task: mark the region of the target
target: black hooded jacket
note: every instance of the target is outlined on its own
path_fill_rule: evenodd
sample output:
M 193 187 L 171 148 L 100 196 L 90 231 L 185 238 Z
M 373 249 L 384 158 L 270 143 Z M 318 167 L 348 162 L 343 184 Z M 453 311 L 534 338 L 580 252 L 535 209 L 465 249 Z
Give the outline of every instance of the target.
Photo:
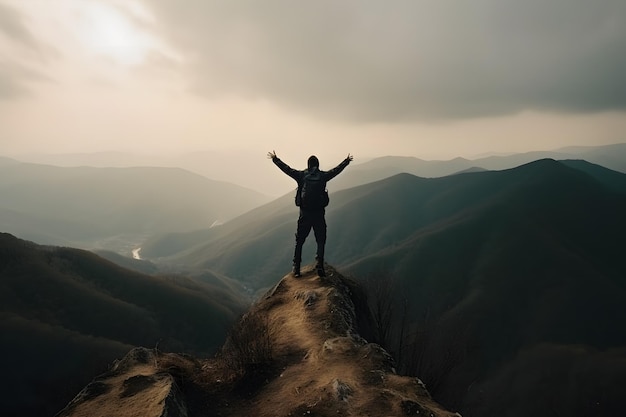
M 297 200 L 300 194 L 299 190 L 301 189 L 305 176 L 312 173 L 319 173 L 324 183 L 329 181 L 343 171 L 347 167 L 350 162 L 350 159 L 346 158 L 336 167 L 328 171 L 319 170 L 319 167 L 315 166 L 311 166 L 304 170 L 297 170 L 290 167 L 276 156 L 272 160 L 283 172 L 295 180 L 298 184 L 298 191 L 296 197 L 296 205 L 299 205 Z

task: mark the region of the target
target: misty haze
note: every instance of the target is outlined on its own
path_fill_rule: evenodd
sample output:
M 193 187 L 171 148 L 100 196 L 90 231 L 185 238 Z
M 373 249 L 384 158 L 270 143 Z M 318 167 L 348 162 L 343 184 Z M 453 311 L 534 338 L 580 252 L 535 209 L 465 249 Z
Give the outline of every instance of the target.
M 626 404 L 626 243 L 626 60 L 626 6 L 620 2 L 556 0 L 547 3 L 485 0 L 465 4 L 442 2 L 292 2 L 116 0 L 0 1 L 0 148 L 0 326 L 5 375 L 0 386 L 0 413 L 3 417 L 216 416 L 348 416 L 579 417 L 623 415 Z M 300 247 L 307 224 L 314 228 Z

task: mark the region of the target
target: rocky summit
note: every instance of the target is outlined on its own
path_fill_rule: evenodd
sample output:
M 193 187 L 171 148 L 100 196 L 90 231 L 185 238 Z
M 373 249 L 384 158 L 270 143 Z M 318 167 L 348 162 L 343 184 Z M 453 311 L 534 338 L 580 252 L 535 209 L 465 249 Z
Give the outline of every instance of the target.
M 155 349 L 135 348 L 111 367 L 110 371 L 94 379 L 59 413 L 57 417 L 108 417 L 255 416 L 259 417 L 302 416 L 418 416 L 439 417 L 460 415 L 446 410 L 432 399 L 424 385 L 418 378 L 396 375 L 393 358 L 380 346 L 367 341 L 370 326 L 366 298 L 359 286 L 329 266 L 326 277 L 319 277 L 313 268 L 307 267 L 299 279 L 289 274 L 256 303 L 234 326 L 221 350 L 214 358 L 202 359 L 183 354 L 167 353 Z

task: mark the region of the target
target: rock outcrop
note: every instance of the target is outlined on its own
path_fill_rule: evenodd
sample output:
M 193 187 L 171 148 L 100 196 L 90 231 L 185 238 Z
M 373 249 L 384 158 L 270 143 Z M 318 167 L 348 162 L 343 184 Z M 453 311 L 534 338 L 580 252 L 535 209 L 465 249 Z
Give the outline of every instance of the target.
M 459 415 L 445 410 L 433 400 L 419 379 L 396 375 L 392 357 L 379 345 L 368 343 L 362 335 L 367 334 L 367 310 L 358 286 L 329 267 L 325 278 L 318 277 L 313 268 L 305 268 L 301 279 L 289 274 L 251 308 L 234 328 L 217 358 L 201 360 L 189 356 L 136 348 L 104 374 L 85 387 L 67 407 L 59 413 L 58 417 L 139 416 L 145 417 L 222 416 L 409 416 L 448 417 Z

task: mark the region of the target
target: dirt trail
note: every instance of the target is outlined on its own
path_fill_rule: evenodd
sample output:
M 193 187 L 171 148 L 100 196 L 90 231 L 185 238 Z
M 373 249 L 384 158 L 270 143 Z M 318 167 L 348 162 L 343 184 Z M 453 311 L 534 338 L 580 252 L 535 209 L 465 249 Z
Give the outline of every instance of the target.
M 379 346 L 367 342 L 358 335 L 353 325 L 356 320 L 354 304 L 344 277 L 329 267 L 326 277 L 320 278 L 312 268 L 305 268 L 300 279 L 288 274 L 269 295 L 256 306 L 257 312 L 268 314 L 276 355 L 293 355 L 293 361 L 287 365 L 277 378 L 267 384 L 257 395 L 253 406 L 250 410 L 254 415 L 271 417 L 285 415 L 382 416 L 402 415 L 449 416 L 455 415 L 444 410 L 432 400 L 424 387 L 417 379 L 395 375 L 391 357 Z

